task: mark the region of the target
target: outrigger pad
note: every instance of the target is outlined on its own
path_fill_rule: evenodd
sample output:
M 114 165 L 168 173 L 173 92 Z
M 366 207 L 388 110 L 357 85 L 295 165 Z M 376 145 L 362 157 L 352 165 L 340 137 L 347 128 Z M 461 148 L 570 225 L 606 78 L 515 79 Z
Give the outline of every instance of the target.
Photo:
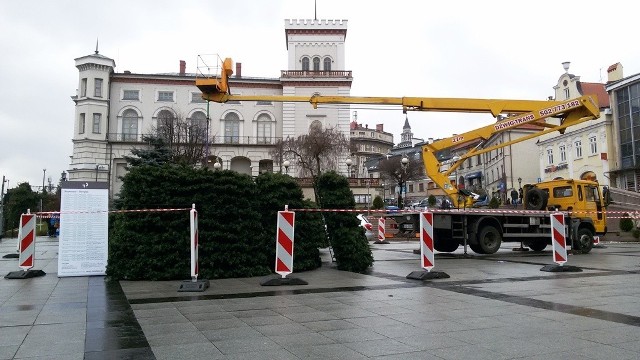
M 377 240 L 372 243 L 374 244 L 390 244 L 390 242 L 386 240 Z
M 444 272 L 440 271 L 428 271 L 423 270 L 419 271 L 414 271 L 410 273 L 410 274 L 406 276 L 407 279 L 422 280 L 426 280 L 446 278 L 450 278 L 450 276 Z
M 204 280 L 199 280 L 195 281 L 187 280 L 183 281 L 180 285 L 178 292 L 202 292 L 206 290 L 209 286 L 209 280 L 203 279 Z
M 19 254 L 17 253 L 9 253 L 11 254 L 7 254 L 2 257 L 6 259 L 13 258 L 17 259 L 19 258 Z
M 575 266 L 567 265 L 562 266 L 553 264 L 555 265 L 547 265 L 541 268 L 540 271 L 551 272 L 581 272 L 584 271 L 580 268 Z
M 296 285 L 308 285 L 308 282 L 305 281 L 298 278 L 292 278 L 288 277 L 282 278 L 279 274 L 278 277 L 273 277 L 269 279 L 263 280 L 260 284 L 263 286 L 275 286 Z
M 11 272 L 4 276 L 5 279 L 24 279 L 43 276 L 47 274 L 43 271 L 41 270 L 30 270 L 32 269 L 25 271 L 23 270 Z

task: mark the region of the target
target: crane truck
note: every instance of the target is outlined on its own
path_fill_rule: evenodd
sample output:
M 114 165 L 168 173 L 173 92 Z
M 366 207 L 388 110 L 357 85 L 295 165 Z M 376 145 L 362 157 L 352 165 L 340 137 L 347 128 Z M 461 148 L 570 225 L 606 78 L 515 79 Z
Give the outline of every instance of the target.
M 564 132 L 566 128 L 600 117 L 596 96 L 587 95 L 563 101 L 416 97 L 366 97 L 321 95 L 305 96 L 271 95 L 231 95 L 229 77 L 233 74 L 231 58 L 226 58 L 221 64 L 219 74 L 196 77 L 196 85 L 202 92 L 203 99 L 216 102 L 241 101 L 309 102 L 315 109 L 321 104 L 399 105 L 404 111 L 419 111 L 489 113 L 499 120 L 492 124 L 423 145 L 421 151 L 426 175 L 449 196 L 453 209 L 442 210 L 434 209 L 434 248 L 441 252 L 453 252 L 461 245 L 468 245 L 475 253 L 490 254 L 497 252 L 503 242 L 520 242 L 535 251 L 543 251 L 551 241 L 550 210 L 564 212 L 567 241 L 576 253 L 587 253 L 592 249 L 594 236 L 605 234 L 607 230 L 605 208 L 608 203 L 596 181 L 571 179 L 560 179 L 529 184 L 523 187 L 524 197 L 520 209 L 467 209 L 468 193 L 452 184 L 449 177 L 466 159 L 555 131 Z M 539 130 L 522 137 L 491 146 L 474 146 L 447 166 L 440 162 L 436 154 L 443 150 L 468 143 L 487 140 L 493 135 L 528 125 L 536 125 Z M 401 212 L 387 215 L 395 220 L 401 233 L 414 234 L 419 227 L 419 212 Z M 558 118 L 557 122 L 547 122 L 546 118 Z

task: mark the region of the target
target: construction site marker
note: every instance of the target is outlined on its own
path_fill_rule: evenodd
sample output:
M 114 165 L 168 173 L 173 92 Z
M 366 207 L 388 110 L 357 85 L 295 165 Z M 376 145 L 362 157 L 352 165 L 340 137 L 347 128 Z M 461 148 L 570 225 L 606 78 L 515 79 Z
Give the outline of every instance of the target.
M 31 213 L 28 209 L 26 214 L 22 214 L 20 218 L 20 224 L 18 237 L 19 257 L 18 263 L 21 270 L 8 273 L 5 277 L 5 279 L 23 279 L 41 276 L 45 276 L 45 272 L 41 270 L 31 270 L 34 266 L 35 260 L 36 232 L 35 226 L 36 224 L 36 215 Z
M 420 212 L 420 241 L 421 245 L 420 247 L 421 267 L 425 270 L 419 271 L 415 271 L 406 276 L 407 279 L 422 280 L 444 278 L 449 278 L 450 276 L 444 272 L 436 271 L 431 271 L 435 265 L 434 246 L 434 230 L 433 221 L 434 217 L 432 212 Z
M 260 285 L 267 286 L 294 285 L 305 285 L 309 284 L 301 279 L 286 277 L 293 272 L 294 240 L 295 216 L 295 212 L 289 211 L 287 204 L 284 211 L 278 211 L 277 218 L 276 248 L 275 273 L 281 276 L 280 278 L 272 278 L 262 281 Z
M 191 281 L 183 281 L 178 290 L 178 292 L 201 292 L 205 290 L 209 287 L 209 280 L 198 280 L 199 271 L 198 248 L 198 216 L 195 208 L 195 204 L 193 204 L 190 213 L 190 251 L 191 257 L 190 261 L 191 269 Z
M 386 222 L 385 217 L 380 217 L 378 220 L 378 233 L 377 240 L 373 243 L 376 244 L 389 244 L 389 241 L 386 240 L 385 229 L 386 231 Z
M 554 272 L 580 272 L 583 270 L 571 265 L 564 266 L 568 258 L 565 221 L 565 214 L 560 212 L 551 213 L 551 233 L 553 249 L 553 260 L 557 265 L 547 265 L 540 269 L 541 271 Z

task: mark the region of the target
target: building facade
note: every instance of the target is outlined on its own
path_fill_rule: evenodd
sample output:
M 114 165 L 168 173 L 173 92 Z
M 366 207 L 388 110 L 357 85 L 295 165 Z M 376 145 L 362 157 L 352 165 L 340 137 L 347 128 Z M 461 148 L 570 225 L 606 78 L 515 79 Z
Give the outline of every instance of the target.
M 95 53 L 75 59 L 79 73 L 77 94 L 71 98 L 75 103 L 73 150 L 68 175 L 68 180 L 97 181 L 109 181 L 110 198 L 116 197 L 122 184 L 121 178 L 126 172 L 125 156 L 130 155 L 133 148 L 145 148 L 144 135 L 155 134 L 168 123 L 181 122 L 187 124 L 186 137 L 197 137 L 203 148 L 203 166 L 213 166 L 217 161 L 223 168 L 254 175 L 267 171 L 282 171 L 282 164 L 269 155 L 277 140 L 307 134 L 311 126 L 334 127 L 349 137 L 349 105 L 319 106 L 317 110 L 305 103 L 259 101 L 218 104 L 203 101 L 199 90 L 195 85 L 196 72 L 187 73 L 185 61 L 179 61 L 179 72 L 162 74 L 134 73 L 129 71 L 117 72 L 114 60 L 99 53 L 97 48 Z M 315 94 L 349 96 L 353 78 L 351 71 L 345 69 L 345 43 L 347 28 L 347 20 L 284 20 L 288 60 L 287 69 L 281 71 L 279 78 L 257 78 L 243 77 L 241 64 L 237 63 L 230 84 L 233 94 L 311 96 Z M 345 152 L 338 171 L 346 173 L 347 169 L 345 161 L 349 155 Z M 294 176 L 299 170 L 294 162 L 287 170 Z
M 585 179 L 596 180 L 602 185 L 610 185 L 610 172 L 611 168 L 610 159 L 616 158 L 616 149 L 613 137 L 613 123 L 609 101 L 609 97 L 605 89 L 605 84 L 584 82 L 580 81 L 580 77 L 569 73 L 569 63 L 563 63 L 566 72 L 559 77 L 557 84 L 554 87 L 554 99 L 559 101 L 589 95 L 597 97 L 600 110 L 600 117 L 568 128 L 561 134 L 554 132 L 540 137 L 538 143 L 540 181 L 562 178 L 567 179 Z M 549 119 L 548 122 L 557 122 L 557 119 Z

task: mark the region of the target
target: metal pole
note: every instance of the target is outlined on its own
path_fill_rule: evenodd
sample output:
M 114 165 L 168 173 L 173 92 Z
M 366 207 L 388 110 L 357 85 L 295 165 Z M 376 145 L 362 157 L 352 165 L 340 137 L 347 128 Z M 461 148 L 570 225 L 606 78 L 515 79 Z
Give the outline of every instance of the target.
M 369 179 L 365 180 L 367 181 L 367 216 L 369 216 L 370 212 L 370 203 L 371 205 L 370 196 L 370 181 Z
M 3 174 L 2 180 L 2 184 L 0 194 L 0 240 L 3 236 L 4 232 L 4 219 L 3 215 L 4 197 L 4 191 L 5 177 Z

